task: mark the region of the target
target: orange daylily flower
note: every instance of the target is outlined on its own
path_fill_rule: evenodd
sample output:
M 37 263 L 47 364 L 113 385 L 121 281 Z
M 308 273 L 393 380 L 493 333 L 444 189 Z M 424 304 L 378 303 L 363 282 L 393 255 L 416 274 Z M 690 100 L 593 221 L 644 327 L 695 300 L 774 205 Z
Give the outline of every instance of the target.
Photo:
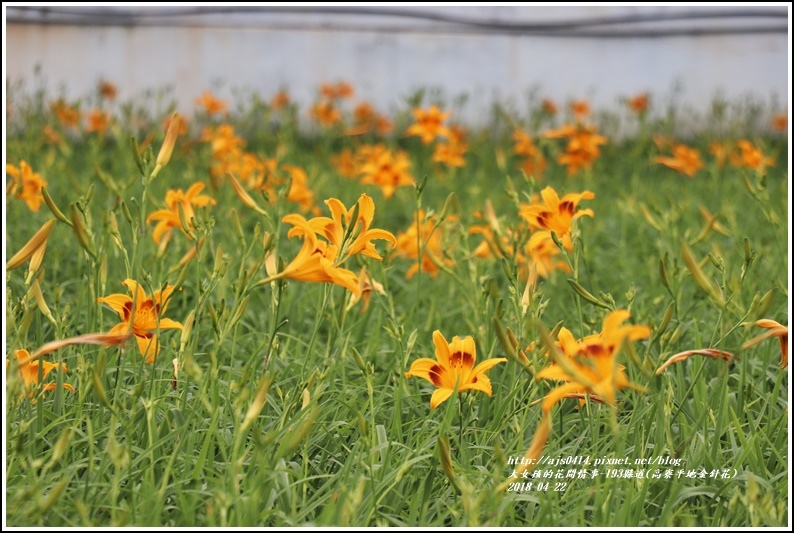
M 31 390 L 35 385 L 39 384 L 39 367 L 42 366 L 42 378 L 46 378 L 49 373 L 60 366 L 62 372 L 67 373 L 67 368 L 65 363 L 57 364 L 39 360 L 30 361 L 30 353 L 26 350 L 23 349 L 19 350 L 15 350 L 15 358 L 18 364 L 19 375 L 22 377 L 26 391 L 30 390 L 29 397 L 33 398 L 35 394 L 35 390 Z M 48 383 L 42 385 L 42 391 L 49 391 L 53 390 L 57 387 L 57 383 Z M 75 391 L 74 387 L 64 382 L 63 387 L 73 392 Z M 6 359 L 6 368 L 8 369 L 10 359 Z
M 202 130 L 201 141 L 211 143 L 213 158 L 217 158 L 237 154 L 244 148 L 246 143 L 240 136 L 236 135 L 232 125 L 224 123 L 216 127 L 208 126 Z
M 615 405 L 617 390 L 628 388 L 641 388 L 629 381 L 622 365 L 617 364 L 616 359 L 624 342 L 632 342 L 650 337 L 650 328 L 643 326 L 624 326 L 620 325 L 631 315 L 627 310 L 618 310 L 610 313 L 604 320 L 602 332 L 576 341 L 570 331 L 563 327 L 559 333 L 555 348 L 561 351 L 561 359 L 537 373 L 536 379 L 546 379 L 568 382 L 548 392 L 541 406 L 544 412 L 550 412 L 552 407 L 568 394 L 575 393 L 595 394 L 611 405 Z
M 444 232 L 442 227 L 433 216 L 426 218 L 425 210 L 419 210 L 412 224 L 407 231 L 398 233 L 395 253 L 405 257 L 418 260 L 407 271 L 405 275 L 406 279 L 411 279 L 419 270 L 429 273 L 434 280 L 438 276 L 439 267 L 451 267 L 454 263 L 446 257 L 445 252 L 451 248 L 444 246 L 443 239 Z M 418 241 L 421 241 L 422 253 L 422 261 L 421 268 L 418 261 L 419 255 Z
M 202 108 L 207 115 L 225 115 L 228 107 L 226 102 L 217 98 L 209 91 L 205 91 L 200 97 L 196 99 L 195 103 Z
M 523 461 L 517 470 L 518 474 L 534 469 L 551 432 L 551 411 L 554 405 L 564 399 L 582 394 L 596 397 L 604 403 L 615 406 L 617 390 L 630 388 L 644 392 L 645 389 L 629 381 L 623 366 L 615 361 L 623 344 L 649 338 L 651 330 L 645 326 L 624 326 L 620 325 L 631 315 L 627 310 L 618 310 L 610 313 L 604 320 L 602 332 L 577 341 L 566 328 L 561 328 L 557 341 L 551 349 L 555 355 L 555 363 L 543 369 L 536 376 L 536 380 L 545 379 L 566 382 L 550 391 L 542 401 L 542 418 Z
M 761 173 L 765 172 L 766 167 L 776 165 L 773 158 L 764 156 L 763 152 L 746 139 L 737 141 L 737 145 L 740 150 L 741 154 L 734 154 L 731 159 L 731 163 L 735 166 L 749 168 Z
M 777 131 L 782 132 L 788 132 L 788 121 L 786 113 L 778 113 L 773 117 L 772 124 L 772 128 Z
M 34 212 L 38 212 L 40 205 L 44 200 L 42 189 L 48 183 L 42 179 L 39 173 L 33 171 L 26 161 L 21 160 L 18 167 L 11 164 L 6 164 L 6 172 L 14 179 L 7 187 L 7 194 L 16 196 L 19 199 L 25 201 L 29 209 Z
M 673 157 L 668 157 L 660 156 L 655 158 L 655 162 L 666 166 L 682 174 L 686 174 L 689 177 L 694 177 L 697 172 L 704 166 L 698 150 L 681 144 L 677 144 L 673 146 Z
M 346 135 L 360 135 L 372 132 L 382 135 L 389 133 L 393 128 L 393 124 L 388 118 L 377 113 L 371 104 L 365 101 L 358 104 L 353 110 L 354 121 L 353 125 L 346 131 Z
M 186 222 L 190 225 L 190 219 L 195 216 L 194 207 L 203 207 L 217 203 L 211 196 L 199 194 L 205 187 L 204 183 L 196 182 L 185 192 L 180 189 L 167 191 L 165 201 L 167 208 L 152 212 L 147 218 L 147 223 L 158 221 L 153 231 L 152 236 L 156 244 L 160 245 L 164 236 L 166 241 L 161 244 L 166 245 L 174 228 L 183 229 L 179 214 L 180 205 L 184 212 Z
M 45 125 L 42 129 L 42 133 L 43 135 L 49 143 L 57 145 L 63 142 L 61 135 L 50 125 Z
M 106 80 L 103 80 L 98 83 L 97 89 L 102 99 L 112 101 L 116 99 L 118 91 L 116 85 Z
M 565 152 L 558 156 L 557 162 L 567 167 L 567 175 L 573 175 L 583 168 L 590 169 L 597 158 L 601 156 L 600 146 L 607 142 L 606 138 L 599 134 L 594 126 L 586 126 L 582 124 L 572 125 L 566 124 L 559 128 L 545 131 L 542 136 L 549 139 L 564 138 L 568 139 Z
M 448 142 L 436 144 L 431 161 L 443 164 L 450 167 L 459 168 L 465 167 L 466 162 L 464 157 L 468 150 L 468 145 L 464 142 Z
M 538 156 L 539 150 L 528 133 L 519 129 L 513 131 L 511 138 L 512 138 L 514 145 L 513 150 L 516 156 L 524 156 L 534 158 Z
M 168 284 L 164 290 L 156 290 L 151 297 L 147 296 L 145 291 L 137 281 L 128 278 L 122 284 L 130 290 L 132 297 L 122 294 L 112 294 L 108 296 L 98 298 L 98 303 L 104 303 L 117 312 L 122 321 L 110 330 L 109 334 L 119 334 L 132 333 L 136 338 L 141 355 L 145 358 L 146 364 L 153 364 L 160 350 L 160 345 L 157 334 L 157 330 L 174 329 L 183 329 L 182 324 L 171 319 L 163 317 L 167 309 L 174 287 Z
M 96 132 L 101 134 L 105 132 L 110 125 L 110 114 L 107 112 L 100 109 L 93 109 L 88 116 L 88 122 L 85 132 Z
M 730 143 L 726 142 L 713 141 L 709 144 L 708 151 L 715 157 L 715 161 L 718 168 L 722 168 L 727 160 L 730 154 L 731 147 Z
M 586 100 L 575 100 L 570 103 L 570 108 L 574 116 L 574 120 L 577 122 L 582 122 L 591 112 L 589 104 Z
M 512 256 L 512 247 L 509 242 L 507 235 L 502 235 L 498 233 L 498 226 L 494 227 L 490 222 L 486 224 L 473 224 L 469 229 L 468 234 L 473 235 L 477 234 L 482 235 L 483 239 L 477 247 L 473 251 L 471 255 L 482 258 L 486 258 L 492 255 L 498 258 L 504 257 L 505 253 Z M 482 218 L 481 212 L 474 212 L 474 218 Z
M 62 98 L 51 103 L 50 106 L 51 111 L 55 114 L 60 123 L 65 127 L 77 127 L 80 121 L 80 115 L 76 108 L 66 103 Z
M 379 255 L 374 246 L 373 240 L 387 240 L 393 248 L 396 244 L 396 238 L 392 233 L 381 229 L 370 229 L 375 210 L 374 202 L 368 195 L 362 194 L 357 202 L 358 212 L 356 221 L 352 220 L 356 205 L 347 210 L 341 201 L 335 198 L 331 198 L 325 201 L 332 214 L 332 218 L 324 217 L 316 217 L 306 222 L 306 226 L 302 224 L 291 229 L 288 236 L 302 235 L 306 228 L 317 234 L 325 237 L 329 243 L 338 247 L 340 259 L 339 263 L 343 262 L 350 256 L 361 254 L 382 261 L 383 258 Z
M 507 358 L 492 358 L 479 364 L 475 368 L 476 356 L 476 346 L 472 337 L 468 336 L 462 339 L 457 336 L 453 337 L 452 342 L 447 342 L 439 330 L 434 330 L 433 337 L 436 359 L 421 358 L 413 362 L 405 377 L 420 377 L 430 382 L 438 388 L 431 397 L 430 404 L 431 409 L 435 409 L 455 392 L 456 386 L 459 393 L 468 390 L 478 390 L 492 396 L 492 386 L 486 372 L 498 364 L 507 362 Z
M 513 132 L 512 137 L 514 144 L 514 152 L 517 156 L 524 157 L 520 164 L 519 168 L 528 176 L 541 177 L 547 166 L 546 160 L 541 150 L 535 144 L 529 134 L 522 130 L 517 129 Z
M 384 150 L 372 156 L 367 162 L 361 164 L 360 171 L 363 175 L 360 181 L 363 184 L 373 184 L 380 187 L 384 197 L 388 199 L 393 195 L 397 187 L 414 185 L 415 181 L 410 172 L 410 160 L 407 154 L 401 151 L 395 152 Z
M 406 130 L 406 135 L 413 136 L 419 136 L 422 140 L 423 144 L 429 144 L 435 140 L 438 136 L 447 137 L 451 134 L 449 128 L 443 125 L 443 122 L 450 116 L 451 112 L 443 112 L 435 105 L 432 106 L 426 110 L 420 108 L 416 108 L 412 111 L 416 122 Z
M 355 91 L 354 87 L 351 84 L 341 81 L 335 84 L 322 84 L 320 88 L 320 94 L 326 98 L 333 100 L 342 99 L 346 99 L 352 97 Z
M 282 222 L 295 226 L 290 233 L 303 236 L 303 243 L 301 249 L 291 263 L 280 272 L 274 274 L 257 284 L 262 285 L 281 279 L 290 279 L 308 282 L 324 282 L 336 284 L 346 288 L 356 295 L 361 295 L 359 281 L 354 273 L 346 269 L 338 267 L 338 246 L 329 244 L 318 239 L 317 236 L 303 216 L 296 214 L 291 214 L 283 217 Z
M 547 160 L 542 154 L 535 158 L 528 158 L 520 160 L 518 168 L 527 175 L 525 176 L 533 177 L 537 179 L 542 179 L 544 173 L 548 166 Z
M 332 100 L 323 99 L 315 103 L 309 111 L 309 116 L 323 126 L 330 127 L 335 125 L 341 122 L 342 116 L 340 111 Z
M 780 369 L 786 368 L 788 364 L 788 328 L 773 320 L 767 319 L 762 319 L 748 324 L 767 329 L 768 331 L 746 342 L 743 346 L 744 349 L 751 347 L 770 337 L 778 337 L 781 351 L 781 356 Z
M 291 102 L 289 94 L 286 90 L 279 90 L 273 97 L 271 100 L 270 105 L 273 110 L 279 110 L 284 108 L 288 106 Z
M 546 98 L 542 100 L 541 105 L 543 112 L 549 115 L 554 115 L 558 113 L 558 108 L 555 102 L 550 99 Z
M 346 178 L 355 178 L 359 173 L 359 163 L 357 158 L 350 148 L 345 148 L 338 154 L 332 157 L 331 161 L 339 174 Z
M 309 188 L 308 177 L 304 169 L 300 167 L 292 165 L 283 165 L 282 168 L 291 175 L 291 185 L 287 197 L 288 201 L 299 204 L 301 210 L 305 212 L 310 210 L 319 213 L 319 210 L 315 204 L 313 191 Z
M 581 193 L 569 193 L 561 199 L 552 187 L 548 186 L 540 192 L 543 201 L 530 204 L 521 204 L 520 209 L 520 216 L 529 222 L 531 229 L 541 229 L 549 232 L 554 231 L 568 250 L 573 250 L 572 243 L 570 239 L 571 225 L 574 220 L 583 216 L 593 217 L 595 213 L 590 209 L 577 210 L 578 203 L 582 200 L 594 199 L 595 195 L 590 191 L 585 191 Z
M 554 242 L 549 231 L 542 231 L 532 234 L 523 252 L 528 256 L 528 261 L 521 254 L 517 259 L 522 263 L 526 262 L 535 264 L 536 272 L 537 276 L 544 277 L 548 277 L 551 272 L 555 270 L 561 270 L 565 272 L 570 272 L 571 270 L 569 265 L 561 259 L 554 260 L 561 252 Z M 523 279 L 524 274 L 520 275 Z
M 646 112 L 649 106 L 649 102 L 650 98 L 648 93 L 641 93 L 627 100 L 627 104 L 630 109 L 636 114 L 640 115 Z

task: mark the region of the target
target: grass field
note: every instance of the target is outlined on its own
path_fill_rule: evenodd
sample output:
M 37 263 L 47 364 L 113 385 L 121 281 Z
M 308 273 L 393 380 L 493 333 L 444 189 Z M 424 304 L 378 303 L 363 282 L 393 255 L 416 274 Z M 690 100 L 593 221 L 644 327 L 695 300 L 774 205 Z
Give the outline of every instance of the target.
M 8 101 L 6 233 L 6 525 L 14 526 L 788 526 L 788 375 L 780 356 L 788 321 L 788 140 L 784 114 L 771 129 L 772 109 L 719 105 L 701 112 L 697 134 L 681 135 L 681 110 L 635 99 L 606 110 L 533 101 L 526 112 L 496 107 L 487 129 L 456 125 L 454 110 L 419 93 L 389 117 L 355 104 L 345 83 L 323 87 L 312 107 L 297 107 L 284 92 L 269 100 L 241 100 L 227 110 L 207 92 L 187 121 L 165 123 L 174 105 L 116 101 L 109 83 L 76 103 L 16 90 Z

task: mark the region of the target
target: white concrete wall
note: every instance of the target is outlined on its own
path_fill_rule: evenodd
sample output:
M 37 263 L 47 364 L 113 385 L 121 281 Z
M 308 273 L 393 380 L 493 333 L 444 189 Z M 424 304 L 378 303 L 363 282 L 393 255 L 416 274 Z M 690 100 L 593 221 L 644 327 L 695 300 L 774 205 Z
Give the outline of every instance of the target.
M 29 22 L 7 24 L 7 81 L 31 80 L 34 66 L 39 64 L 50 90 L 65 86 L 69 97 L 83 96 L 92 91 L 100 77 L 118 84 L 121 99 L 131 98 L 148 89 L 171 85 L 183 111 L 191 109 L 195 99 L 207 88 L 215 88 L 220 96 L 231 98 L 233 87 L 253 90 L 268 98 L 283 86 L 303 105 L 311 101 L 319 83 L 346 79 L 357 88 L 356 98 L 370 99 L 381 111 L 395 108 L 408 95 L 420 87 L 439 88 L 450 98 L 466 93 L 469 97 L 463 117 L 475 121 L 485 117 L 494 98 L 515 103 L 524 111 L 527 92 L 533 87 L 558 101 L 584 96 L 596 106 L 617 107 L 619 98 L 648 90 L 661 101 L 677 82 L 682 85 L 682 104 L 704 109 L 718 92 L 732 101 L 749 95 L 765 99 L 775 95 L 782 102 L 787 102 L 789 75 L 789 37 L 782 33 L 719 36 L 615 39 L 573 38 L 466 32 L 448 24 L 400 18 L 258 13 L 169 18 L 170 28 L 153 18 L 129 27 L 114 25 L 69 25 L 67 17 L 56 18 L 61 24 L 39 25 L 40 14 L 18 14 Z M 498 21 L 543 21 L 638 13 L 665 13 L 686 8 L 587 7 L 571 8 L 502 7 L 456 8 L 426 8 L 434 12 Z M 773 24 L 765 19 L 730 20 L 720 22 L 706 21 L 635 24 L 630 29 L 689 28 Z

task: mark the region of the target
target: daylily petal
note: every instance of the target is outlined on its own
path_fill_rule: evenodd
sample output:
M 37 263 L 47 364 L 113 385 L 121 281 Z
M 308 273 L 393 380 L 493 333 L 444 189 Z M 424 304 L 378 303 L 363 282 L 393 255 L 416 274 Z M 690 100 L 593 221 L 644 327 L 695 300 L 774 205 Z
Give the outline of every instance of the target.
M 459 387 L 459 392 L 462 392 L 466 390 L 478 390 L 485 393 L 489 396 L 492 396 L 492 389 L 491 382 L 488 376 L 483 374 L 473 376 L 472 380 L 465 384 Z
M 362 194 L 358 200 L 359 210 L 359 220 L 363 221 L 364 223 L 362 231 L 366 232 L 370 226 L 374 217 L 375 205 L 371 197 L 366 194 Z M 371 238 L 377 238 L 376 236 Z
M 133 294 L 133 300 L 136 306 L 140 306 L 147 298 L 145 291 L 141 285 L 136 281 L 132 279 L 128 278 L 121 284 L 126 286 L 130 289 Z
M 545 379 L 561 381 L 571 381 L 572 379 L 570 375 L 563 369 L 558 365 L 554 364 L 546 367 L 542 369 L 535 375 L 535 379 Z
M 554 405 L 563 399 L 568 395 L 574 393 L 583 393 L 589 390 L 585 386 L 575 382 L 574 382 L 561 385 L 549 392 L 545 397 L 542 403 L 542 410 L 545 412 L 549 412 Z
M 411 377 L 420 377 L 426 379 L 432 383 L 437 384 L 431 376 L 431 370 L 439 365 L 438 361 L 427 358 L 420 358 L 413 362 L 409 370 L 405 375 L 406 378 Z
M 439 405 L 445 401 L 453 394 L 454 390 L 446 388 L 440 388 L 435 391 L 431 397 L 430 404 L 431 409 L 436 409 Z
M 449 345 L 443 335 L 438 329 L 433 332 L 433 341 L 436 349 L 435 352 L 437 358 L 442 367 L 449 367 L 450 354 Z
M 112 309 L 117 312 L 120 318 L 125 322 L 129 320 L 133 305 L 133 300 L 129 296 L 121 294 L 113 294 L 108 296 L 98 298 L 97 302 L 106 304 Z
M 183 329 L 183 325 L 180 323 L 168 318 L 160 318 L 159 325 L 159 330 L 170 329 Z
M 498 364 L 507 362 L 508 360 L 505 358 L 492 358 L 482 362 L 475 367 L 469 376 L 471 380 L 480 376 Z
M 140 335 L 136 334 L 135 336 L 137 341 L 140 353 L 145 359 L 146 364 L 153 364 L 159 352 L 159 341 L 156 334 Z
M 575 340 L 571 332 L 566 328 L 562 327 L 558 334 L 558 341 L 565 355 L 571 357 L 578 353 L 579 349 L 579 344 Z
M 559 197 L 557 193 L 551 186 L 547 186 L 540 193 L 546 205 L 554 212 L 558 211 L 560 201 Z

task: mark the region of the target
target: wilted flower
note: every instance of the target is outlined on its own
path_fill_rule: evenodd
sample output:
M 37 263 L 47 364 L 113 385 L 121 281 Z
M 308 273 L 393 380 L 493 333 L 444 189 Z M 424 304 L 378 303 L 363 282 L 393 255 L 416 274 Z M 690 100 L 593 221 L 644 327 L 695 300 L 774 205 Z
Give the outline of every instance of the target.
M 778 337 L 781 351 L 781 357 L 780 368 L 783 369 L 787 367 L 788 361 L 788 328 L 773 320 L 766 319 L 762 319 L 748 324 L 767 329 L 766 332 L 746 342 L 743 346 L 744 349 L 751 347 L 770 337 Z
M 486 372 L 498 364 L 506 362 L 507 358 L 492 358 L 481 363 L 475 367 L 476 357 L 476 346 L 472 337 L 468 336 L 462 339 L 457 336 L 453 337 L 452 342 L 448 343 L 439 330 L 433 332 L 436 359 L 422 358 L 414 361 L 405 377 L 422 377 L 438 388 L 431 397 L 430 404 L 431 409 L 435 409 L 455 392 L 456 387 L 459 393 L 468 390 L 478 390 L 492 396 L 492 386 Z

